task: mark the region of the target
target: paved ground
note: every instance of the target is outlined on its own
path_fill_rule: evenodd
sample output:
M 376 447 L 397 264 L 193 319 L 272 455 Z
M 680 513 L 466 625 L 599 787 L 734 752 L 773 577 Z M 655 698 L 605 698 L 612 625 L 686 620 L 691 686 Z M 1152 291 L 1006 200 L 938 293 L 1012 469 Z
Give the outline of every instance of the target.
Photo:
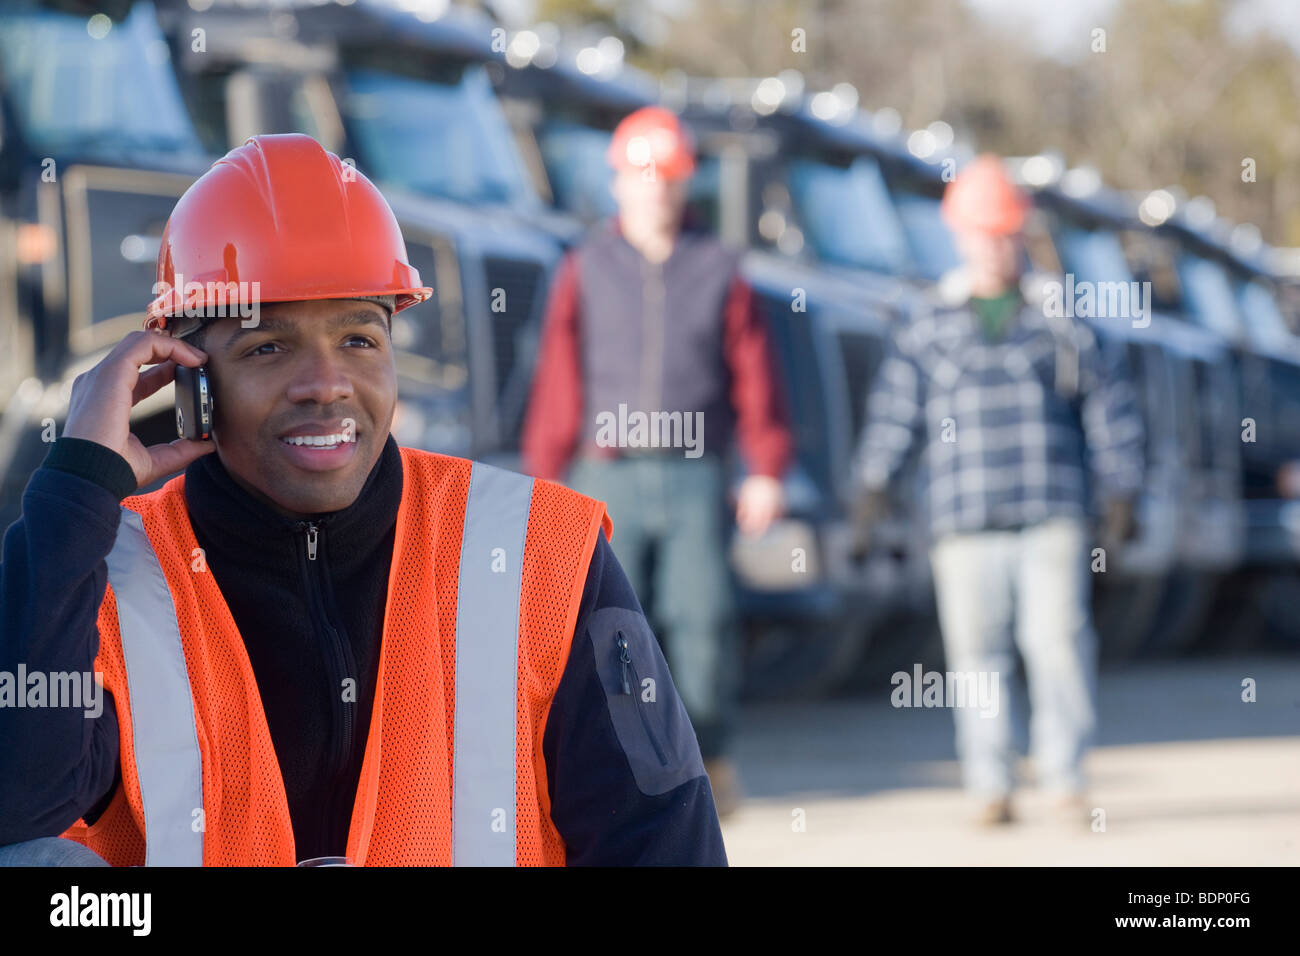
M 1300 659 L 1228 659 L 1134 665 L 1102 675 L 1100 741 L 1088 760 L 1093 783 L 1090 804 L 1105 811 L 1105 832 L 1093 832 L 1086 823 L 1068 830 L 1050 819 L 1038 794 L 1028 785 L 1017 798 L 1022 821 L 991 833 L 966 824 L 967 806 L 959 787 L 949 710 L 891 708 L 886 687 L 872 699 L 747 707 L 737 754 L 749 799 L 722 827 L 732 865 L 1300 865 Z M 1257 703 L 1242 703 L 1242 679 L 1255 678 Z M 1032 766 L 1022 761 L 1023 778 L 1031 780 Z

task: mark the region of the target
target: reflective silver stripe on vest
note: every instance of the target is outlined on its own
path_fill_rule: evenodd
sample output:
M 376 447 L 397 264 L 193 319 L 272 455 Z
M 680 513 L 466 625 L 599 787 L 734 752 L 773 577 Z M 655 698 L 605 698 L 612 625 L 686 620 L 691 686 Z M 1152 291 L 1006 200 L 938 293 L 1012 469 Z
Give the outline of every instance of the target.
M 107 558 L 108 577 L 114 593 L 127 679 L 135 761 L 144 812 L 147 866 L 202 866 L 203 859 L 202 806 L 202 770 L 190 686 L 176 613 L 170 589 L 139 514 L 125 507 L 114 547 Z
M 522 561 L 533 486 L 533 478 L 474 462 L 467 498 L 459 570 L 456 636 L 452 863 L 458 866 L 514 866 L 516 861 L 516 691 Z

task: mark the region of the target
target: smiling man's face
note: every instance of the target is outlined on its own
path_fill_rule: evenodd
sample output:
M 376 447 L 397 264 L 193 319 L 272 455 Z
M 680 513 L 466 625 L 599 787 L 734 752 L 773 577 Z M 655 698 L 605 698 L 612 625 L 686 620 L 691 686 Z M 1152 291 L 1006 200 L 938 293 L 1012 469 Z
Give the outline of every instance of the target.
M 340 510 L 354 502 L 387 442 L 397 397 L 396 374 L 386 309 L 377 303 L 348 298 L 262 304 L 256 327 L 243 329 L 237 317 L 220 319 L 207 327 L 200 346 L 206 353 L 214 403 L 213 435 L 222 464 L 239 485 L 283 514 L 297 516 Z

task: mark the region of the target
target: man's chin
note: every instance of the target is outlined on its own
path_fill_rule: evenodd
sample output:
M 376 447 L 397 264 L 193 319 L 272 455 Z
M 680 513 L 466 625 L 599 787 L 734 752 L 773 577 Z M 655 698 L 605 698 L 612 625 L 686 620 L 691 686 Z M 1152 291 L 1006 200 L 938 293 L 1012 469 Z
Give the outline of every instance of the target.
M 335 512 L 349 507 L 357 498 L 357 492 L 346 493 L 322 494 L 319 488 L 302 489 L 302 493 L 296 494 L 286 488 L 287 493 L 277 494 L 272 500 L 279 512 L 292 517 Z
M 311 473 L 292 468 L 281 467 L 268 475 L 271 480 L 270 492 L 262 492 L 280 512 L 295 516 L 339 511 L 351 505 L 356 499 L 365 480 L 365 473 L 353 468 Z

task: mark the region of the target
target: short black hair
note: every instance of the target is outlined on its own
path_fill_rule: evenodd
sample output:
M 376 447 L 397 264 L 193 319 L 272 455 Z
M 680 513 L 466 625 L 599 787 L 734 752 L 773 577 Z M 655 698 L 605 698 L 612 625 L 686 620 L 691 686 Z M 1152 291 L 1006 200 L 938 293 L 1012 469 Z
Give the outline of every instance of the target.
M 188 345 L 205 352 L 204 343 L 209 326 L 208 324 L 203 324 L 195 331 L 183 339 Z

